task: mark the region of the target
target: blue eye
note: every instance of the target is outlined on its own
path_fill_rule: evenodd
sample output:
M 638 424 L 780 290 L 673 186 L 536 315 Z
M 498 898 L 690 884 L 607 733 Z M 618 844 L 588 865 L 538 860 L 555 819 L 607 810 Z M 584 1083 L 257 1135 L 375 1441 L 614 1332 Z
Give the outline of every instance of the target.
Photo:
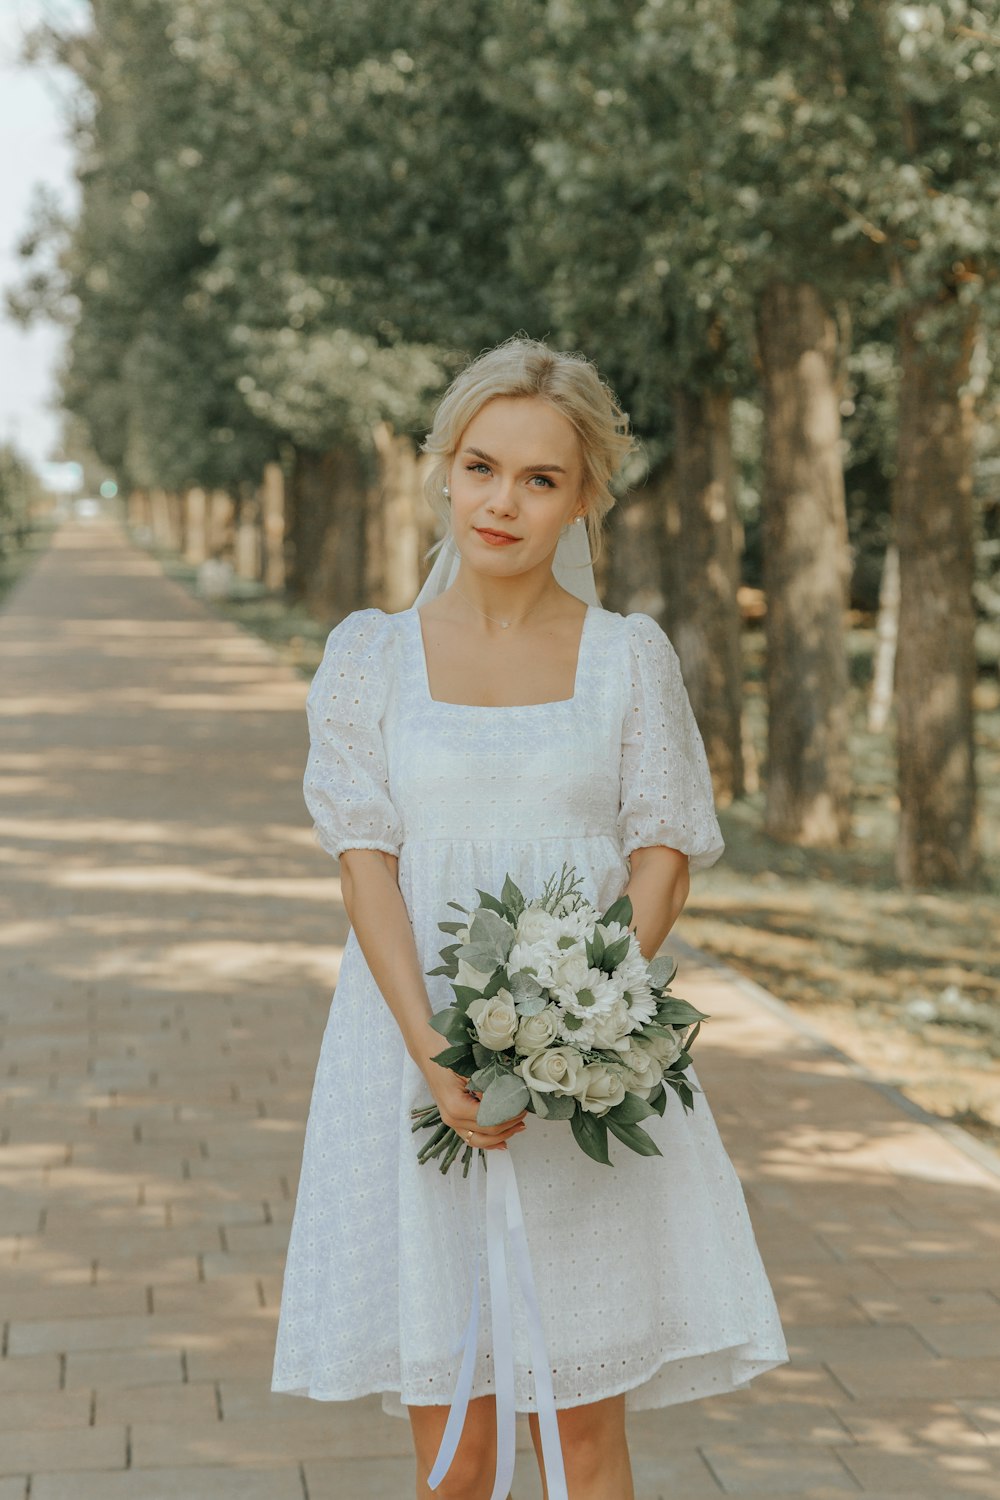
M 546 487 L 553 488 L 555 487 L 554 483 L 546 476 L 541 474 L 532 476 L 533 479 L 541 479 Z

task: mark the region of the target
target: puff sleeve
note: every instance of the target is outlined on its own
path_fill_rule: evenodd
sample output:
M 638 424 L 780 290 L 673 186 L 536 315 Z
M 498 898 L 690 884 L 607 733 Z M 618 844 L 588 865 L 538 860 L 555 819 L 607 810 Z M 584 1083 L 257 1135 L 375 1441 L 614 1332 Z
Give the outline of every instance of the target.
M 380 850 L 398 855 L 402 842 L 402 823 L 389 795 L 386 758 L 381 728 L 394 664 L 396 636 L 391 618 L 378 609 L 364 609 L 349 615 L 329 633 L 322 661 L 313 678 L 306 701 L 310 745 L 303 781 L 304 799 L 314 821 L 314 835 L 322 847 L 334 857 L 351 848 Z
M 628 665 L 622 728 L 621 763 L 621 799 L 618 828 L 625 857 L 637 848 L 662 844 L 688 854 L 690 871 L 713 865 L 725 848 L 716 814 L 709 766 L 702 738 L 686 690 L 677 653 L 661 627 L 645 613 L 627 615 Z

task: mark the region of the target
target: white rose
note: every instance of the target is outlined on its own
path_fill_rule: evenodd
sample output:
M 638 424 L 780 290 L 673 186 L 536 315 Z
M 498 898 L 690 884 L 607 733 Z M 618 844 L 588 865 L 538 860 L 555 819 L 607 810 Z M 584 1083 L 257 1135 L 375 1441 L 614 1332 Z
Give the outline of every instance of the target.
M 504 1050 L 512 1044 L 518 1025 L 519 1018 L 515 1009 L 512 996 L 505 990 L 500 990 L 495 997 L 475 1000 L 469 1005 L 467 1013 L 475 1026 L 478 1038 L 482 1045 L 491 1050 Z
M 576 1049 L 569 1047 L 550 1048 L 530 1054 L 517 1068 L 530 1088 L 537 1092 L 550 1092 L 561 1095 L 576 1093 L 578 1077 L 583 1065 L 581 1054 Z
M 621 1103 L 625 1096 L 625 1086 L 620 1076 L 602 1063 L 590 1063 L 579 1069 L 575 1086 L 572 1091 L 583 1109 L 597 1116 L 606 1114 L 608 1110 Z
M 542 907 L 526 906 L 518 918 L 515 931 L 515 942 L 533 946 L 539 944 L 554 946 L 558 935 L 556 919 Z
M 590 969 L 585 952 L 581 949 L 566 949 L 564 955 L 558 958 L 553 964 L 552 985 L 554 989 L 565 990 L 573 993 L 585 987 Z
M 669 1068 L 677 1059 L 683 1049 L 682 1042 L 675 1032 L 675 1038 L 665 1038 L 656 1035 L 636 1037 L 636 1045 L 649 1051 L 660 1065 L 662 1070 Z
M 629 1037 L 633 1030 L 633 1024 L 627 1004 L 623 998 L 619 998 L 608 1012 L 595 1016 L 591 1033 L 592 1037 L 591 1046 L 599 1048 L 608 1048 L 620 1051 L 627 1043 L 624 1039 Z
M 548 1047 L 555 1041 L 558 1029 L 559 1013 L 554 1006 L 548 1006 L 537 1014 L 522 1018 L 514 1040 L 515 1050 L 522 1054 L 529 1054 Z
M 628 1046 L 621 1049 L 619 1054 L 622 1065 L 627 1070 L 623 1075 L 626 1087 L 629 1091 L 645 1095 L 651 1093 L 662 1081 L 663 1067 L 654 1054 L 636 1041 L 632 1041 Z

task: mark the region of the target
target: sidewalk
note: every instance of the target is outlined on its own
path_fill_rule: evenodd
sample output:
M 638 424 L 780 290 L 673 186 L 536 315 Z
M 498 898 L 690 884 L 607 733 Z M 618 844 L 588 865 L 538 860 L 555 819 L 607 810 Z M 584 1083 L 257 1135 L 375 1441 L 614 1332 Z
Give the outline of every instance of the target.
M 268 1389 L 283 1256 L 312 1077 L 346 927 L 333 864 L 314 841 L 302 797 L 306 684 L 255 638 L 209 614 L 111 526 L 68 523 L 0 616 L 0 1204 L 0 1500 L 411 1500 L 408 1424 L 383 1416 L 378 1398 L 348 1406 L 272 1396 Z M 709 1500 L 726 1495 L 831 1500 L 856 1493 L 880 1500 L 1000 1500 L 1000 1160 L 954 1127 L 935 1126 L 803 1028 L 781 1004 L 684 944 L 684 917 L 667 945 L 680 959 L 684 995 L 713 1017 L 698 1041 L 699 1075 L 739 1175 L 784 1323 L 792 1361 L 737 1393 L 636 1416 L 631 1426 L 639 1500 Z M 533 1459 L 522 1453 L 515 1500 L 540 1500 Z

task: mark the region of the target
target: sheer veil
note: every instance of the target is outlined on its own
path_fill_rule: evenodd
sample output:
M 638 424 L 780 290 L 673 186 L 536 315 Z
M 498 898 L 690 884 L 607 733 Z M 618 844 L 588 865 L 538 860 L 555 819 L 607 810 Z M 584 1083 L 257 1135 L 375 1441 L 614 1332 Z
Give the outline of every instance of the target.
M 553 561 L 553 575 L 561 586 L 588 604 L 603 608 L 597 593 L 586 523 L 569 523 L 560 538 Z M 460 556 L 450 531 L 429 551 L 428 556 L 437 551 L 430 573 L 416 596 L 413 607 L 419 607 L 447 589 L 457 576 L 460 563 Z

